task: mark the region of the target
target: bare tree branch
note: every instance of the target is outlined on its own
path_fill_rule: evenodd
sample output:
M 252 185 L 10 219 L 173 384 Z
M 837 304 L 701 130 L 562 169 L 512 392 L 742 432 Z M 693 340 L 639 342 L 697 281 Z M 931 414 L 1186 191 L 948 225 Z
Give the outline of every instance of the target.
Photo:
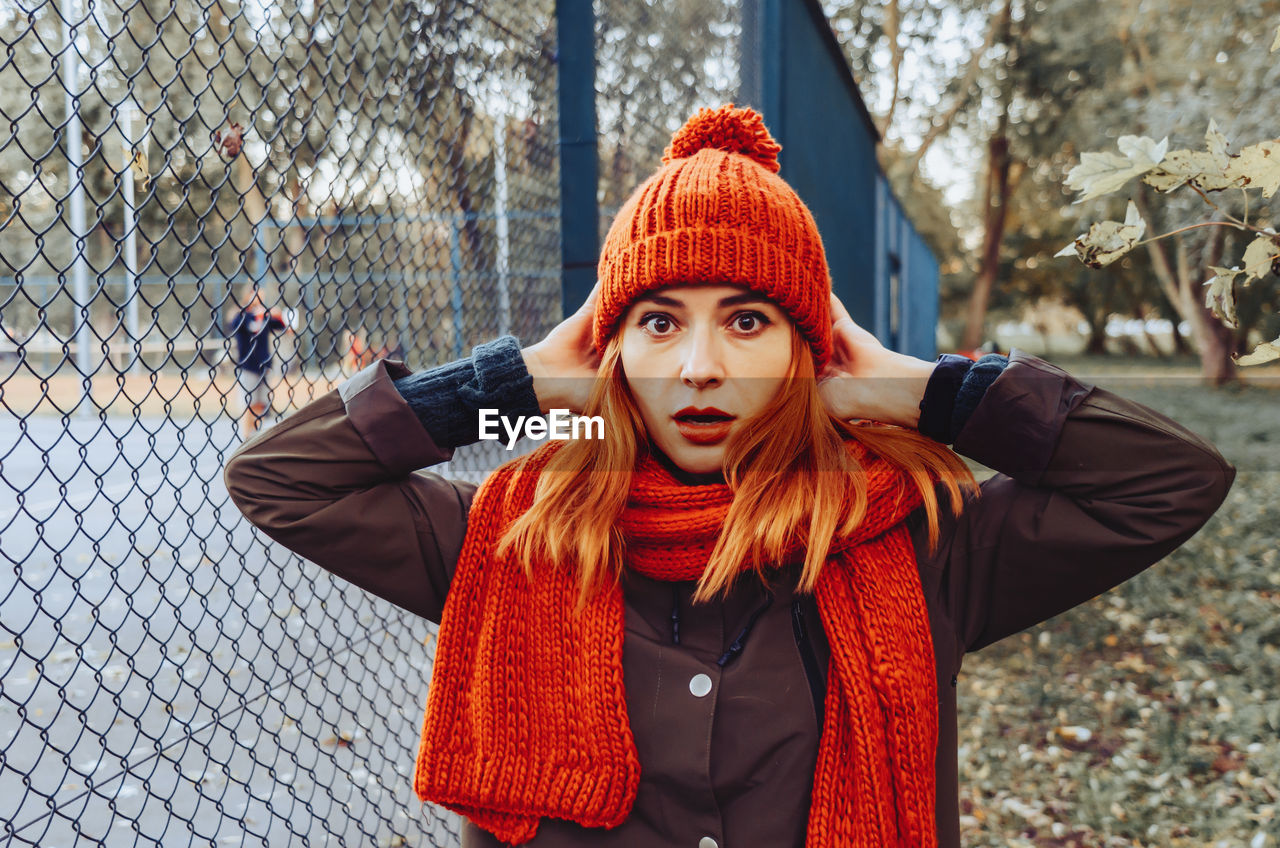
M 1148 94 L 1153 96 L 1159 89 L 1154 74 L 1154 62 L 1145 37 L 1145 27 L 1138 29 L 1139 22 L 1144 20 L 1141 14 L 1141 0 L 1136 4 L 1126 3 L 1124 8 L 1129 13 L 1127 22 L 1122 19 L 1117 31 L 1117 40 L 1125 46 L 1133 60 Z
M 1183 319 L 1190 320 L 1179 290 L 1179 285 L 1164 246 L 1153 240 L 1145 244 L 1158 281 L 1164 294 Z M 1145 189 L 1139 185 L 1135 198 L 1135 204 L 1143 220 L 1151 221 Z
M 900 37 L 900 12 L 898 0 L 888 0 L 885 12 L 885 33 L 889 42 L 891 53 L 892 91 L 889 109 L 881 128 L 881 136 L 885 138 L 892 124 L 899 98 L 900 88 L 901 67 L 903 59 L 903 50 Z
M 919 147 L 911 153 L 903 172 L 909 174 L 914 173 L 918 168 L 921 160 L 932 144 L 949 130 L 955 118 L 971 98 L 981 67 L 981 60 L 989 51 L 1011 12 L 1011 2 L 1005 2 L 1001 13 L 993 17 L 983 44 L 974 50 L 970 57 L 956 92 L 955 98 L 947 112 L 932 122 L 929 130 Z

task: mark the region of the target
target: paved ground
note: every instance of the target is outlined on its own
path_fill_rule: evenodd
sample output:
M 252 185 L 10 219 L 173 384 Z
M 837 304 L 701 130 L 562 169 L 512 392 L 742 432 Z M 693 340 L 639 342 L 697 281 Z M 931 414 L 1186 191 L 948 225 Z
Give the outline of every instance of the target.
M 179 373 L 120 375 L 107 368 L 101 374 L 90 379 L 88 389 L 93 405 L 85 405 L 95 416 L 98 409 L 106 409 L 110 414 L 132 417 L 135 407 L 142 416 L 169 416 L 183 419 L 197 415 L 209 421 L 226 414 L 238 414 L 244 410 L 244 395 L 238 386 L 234 372 L 225 368 L 210 376 L 207 370 L 185 376 Z M 85 379 L 72 372 L 46 376 L 19 369 L 0 383 L 4 415 L 22 419 L 32 414 L 49 417 L 53 420 L 77 410 L 86 392 Z M 268 374 L 274 412 L 284 413 L 301 406 L 335 386 L 344 376 L 337 371 L 300 374 L 296 368 L 281 372 L 278 367 Z
M 43 846 L 263 844 L 451 844 L 454 826 L 413 799 L 409 773 L 416 748 L 433 640 L 428 624 L 341 584 L 256 532 L 230 502 L 221 482 L 221 464 L 239 442 L 231 419 L 174 421 L 160 417 L 89 419 L 0 417 L 0 636 L 0 819 L 6 844 Z

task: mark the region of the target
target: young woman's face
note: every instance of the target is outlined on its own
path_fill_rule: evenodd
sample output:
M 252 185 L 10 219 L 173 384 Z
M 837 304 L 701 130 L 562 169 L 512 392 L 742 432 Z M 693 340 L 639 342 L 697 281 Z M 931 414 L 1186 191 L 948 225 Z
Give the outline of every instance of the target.
M 621 357 L 625 374 L 651 440 L 679 467 L 694 474 L 720 471 L 729 437 L 774 399 L 790 369 L 792 323 L 788 315 L 765 296 L 742 285 L 676 284 L 647 293 L 632 303 L 622 322 Z

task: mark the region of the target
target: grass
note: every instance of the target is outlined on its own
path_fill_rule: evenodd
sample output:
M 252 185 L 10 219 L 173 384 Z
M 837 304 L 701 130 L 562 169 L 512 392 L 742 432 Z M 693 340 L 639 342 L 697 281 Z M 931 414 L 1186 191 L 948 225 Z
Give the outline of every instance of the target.
M 1264 848 L 1280 847 L 1280 550 L 1280 458 L 1277 454 L 1280 394 L 1276 368 L 1244 370 L 1245 383 L 1216 390 L 1199 383 L 1195 363 L 1119 360 L 1056 359 L 1068 372 L 1160 411 L 1214 443 L 1239 471 L 1226 502 L 1197 535 L 1165 559 L 1115 589 L 1033 628 L 966 657 L 959 682 L 962 843 L 966 846 L 1242 846 Z

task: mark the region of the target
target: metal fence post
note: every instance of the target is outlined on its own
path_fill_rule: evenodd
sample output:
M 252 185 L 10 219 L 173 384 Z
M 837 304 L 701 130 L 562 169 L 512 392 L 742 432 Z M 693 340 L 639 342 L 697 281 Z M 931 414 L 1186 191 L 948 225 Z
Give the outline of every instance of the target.
M 509 287 L 510 241 L 508 213 L 509 201 L 509 189 L 506 171 L 506 115 L 499 115 L 494 129 L 494 176 L 497 190 L 495 200 L 496 233 L 498 242 L 497 264 L 498 282 L 499 335 L 510 334 L 511 322 L 510 295 Z
M 128 99 L 121 105 L 121 132 L 125 142 L 125 165 L 123 171 L 123 186 L 125 246 L 124 252 L 126 275 L 125 298 L 126 325 L 129 339 L 135 347 L 136 354 L 129 366 L 129 374 L 141 376 L 143 372 L 142 340 L 139 335 L 138 314 L 139 286 L 137 276 L 137 256 L 136 235 L 139 222 L 136 206 L 134 174 L 134 159 L 150 130 L 144 128 L 141 133 L 136 133 L 134 122 L 138 108 L 132 99 Z
M 562 278 L 562 310 L 567 316 L 585 301 L 595 283 L 599 248 L 598 233 L 598 157 L 596 136 L 594 14 L 592 0 L 557 0 L 559 132 Z
M 450 301 L 451 305 L 454 343 L 453 348 L 453 359 L 460 359 L 464 357 L 464 336 L 462 327 L 463 295 L 461 278 L 462 264 L 460 249 L 460 230 L 465 224 L 465 219 L 451 221 L 450 227 L 450 263 L 452 284 Z
M 90 356 L 90 304 L 87 278 L 84 175 L 82 152 L 82 127 L 79 109 L 79 55 L 74 43 L 76 28 L 72 26 L 72 17 L 76 10 L 75 0 L 62 0 L 61 9 L 64 50 L 60 57 L 65 93 L 65 121 L 63 130 L 66 149 L 71 204 L 69 226 L 73 247 L 73 293 L 76 306 L 83 313 L 74 320 L 77 346 L 76 365 L 81 374 L 83 395 L 76 408 L 78 417 L 87 418 L 89 413 L 92 364 Z

